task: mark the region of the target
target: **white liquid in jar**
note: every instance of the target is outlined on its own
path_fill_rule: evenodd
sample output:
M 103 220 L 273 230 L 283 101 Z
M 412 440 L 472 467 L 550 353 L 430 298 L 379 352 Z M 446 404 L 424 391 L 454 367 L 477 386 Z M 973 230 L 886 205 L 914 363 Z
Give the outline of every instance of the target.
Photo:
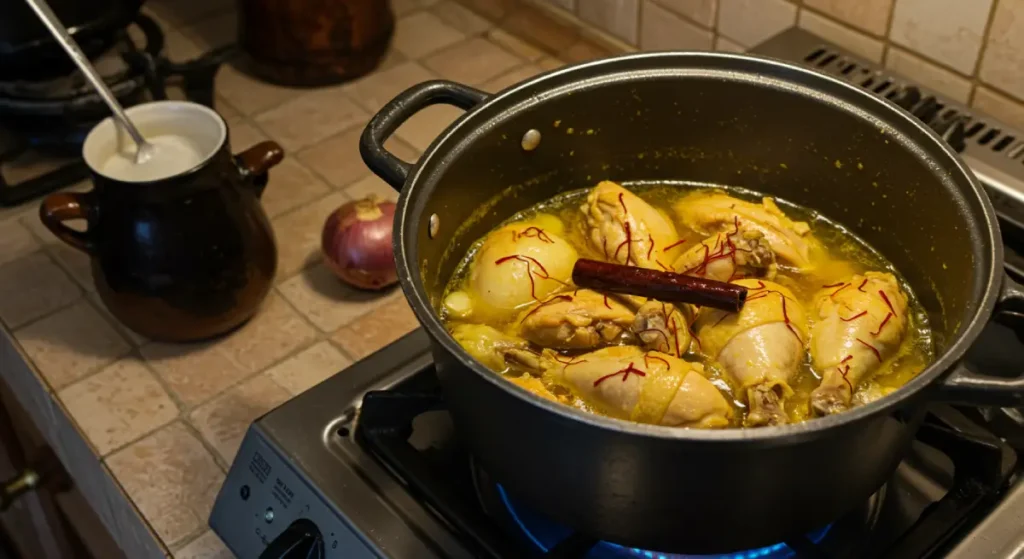
M 163 135 L 145 138 L 153 147 L 151 155 L 145 162 L 135 163 L 135 147 L 133 143 L 127 146 L 127 151 L 119 151 L 108 158 L 101 167 L 100 174 L 117 180 L 129 182 L 143 182 L 168 178 L 191 169 L 200 163 L 203 159 L 199 148 L 195 143 L 184 137 L 177 135 Z

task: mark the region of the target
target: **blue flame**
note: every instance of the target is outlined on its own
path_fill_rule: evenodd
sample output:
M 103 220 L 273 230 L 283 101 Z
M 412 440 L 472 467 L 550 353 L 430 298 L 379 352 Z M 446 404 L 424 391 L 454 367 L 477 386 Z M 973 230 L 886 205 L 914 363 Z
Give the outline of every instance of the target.
M 715 559 L 787 559 L 796 556 L 784 542 L 766 547 L 733 553 L 712 555 L 684 555 L 656 552 L 623 546 L 609 542 L 600 542 L 586 557 L 590 559 L 599 559 L 623 557 L 634 557 L 648 559 L 684 559 L 688 558 Z M 540 538 L 527 524 L 513 505 L 503 487 L 498 484 L 497 489 L 502 502 L 508 510 L 512 519 L 530 541 L 543 552 L 548 552 L 551 546 L 546 544 L 542 540 L 557 542 L 568 536 L 571 531 L 553 525 L 549 526 L 550 537 Z M 831 527 L 830 525 L 816 531 L 808 536 L 812 542 L 819 543 L 825 536 Z

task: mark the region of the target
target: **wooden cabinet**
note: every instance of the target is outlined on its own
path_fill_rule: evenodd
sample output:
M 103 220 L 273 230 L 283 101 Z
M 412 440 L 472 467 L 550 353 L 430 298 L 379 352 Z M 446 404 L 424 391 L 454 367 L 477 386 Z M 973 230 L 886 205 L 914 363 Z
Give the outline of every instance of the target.
M 59 461 L 6 384 L 0 379 L 0 479 L 3 483 L 0 507 L 10 504 L 6 510 L 0 512 L 0 559 L 93 559 L 119 559 L 125 557 L 82 496 L 74 487 Z

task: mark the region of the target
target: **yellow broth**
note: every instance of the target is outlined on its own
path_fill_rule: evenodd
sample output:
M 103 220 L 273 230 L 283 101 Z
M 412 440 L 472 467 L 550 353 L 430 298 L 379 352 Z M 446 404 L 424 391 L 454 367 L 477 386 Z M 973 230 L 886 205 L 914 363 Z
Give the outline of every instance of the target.
M 883 362 L 870 378 L 861 382 L 854 392 L 852 406 L 870 402 L 899 388 L 923 370 L 933 359 L 933 346 L 926 314 L 903 277 L 881 254 L 840 224 L 826 218 L 812 210 L 775 198 L 777 205 L 791 220 L 808 222 L 812 234 L 826 248 L 826 256 L 816 260 L 816 274 L 801 274 L 780 264 L 774 281 L 789 288 L 809 312 L 811 298 L 823 287 L 849 276 L 869 271 L 890 272 L 896 277 L 908 298 L 906 334 L 897 352 Z M 582 258 L 605 260 L 604 256 L 593 249 L 585 237 L 584 216 L 580 209 L 590 191 L 590 187 L 564 193 L 529 208 L 494 227 L 492 231 L 509 224 L 536 220 L 539 215 L 554 216 L 559 220 L 560 236 L 571 244 Z M 764 195 L 739 188 L 683 182 L 635 183 L 621 184 L 670 218 L 683 242 L 682 251 L 701 243 L 706 237 L 686 227 L 673 217 L 672 206 L 685 196 L 699 190 L 713 189 L 743 200 L 759 202 Z M 795 393 L 786 400 L 786 411 L 791 421 L 797 422 L 812 418 L 809 403 L 810 394 L 821 382 L 821 375 L 812 365 L 809 352 L 805 350 L 803 362 L 797 375 L 789 384 Z M 735 396 L 735 389 L 728 375 L 719 364 L 697 353 L 683 355 L 686 360 L 703 362 L 707 376 L 734 406 L 733 426 L 739 426 L 745 414 L 745 405 Z M 445 288 L 444 297 L 467 288 L 468 273 L 486 236 L 472 245 L 460 262 Z M 599 413 L 564 387 L 545 382 L 545 386 L 563 403 L 594 413 Z M 506 320 L 480 322 L 510 335 L 515 331 L 516 319 L 514 315 Z M 449 331 L 461 322 L 441 304 L 440 315 Z M 580 351 L 558 351 L 567 358 L 584 353 Z M 505 375 L 511 373 L 508 367 L 495 372 Z

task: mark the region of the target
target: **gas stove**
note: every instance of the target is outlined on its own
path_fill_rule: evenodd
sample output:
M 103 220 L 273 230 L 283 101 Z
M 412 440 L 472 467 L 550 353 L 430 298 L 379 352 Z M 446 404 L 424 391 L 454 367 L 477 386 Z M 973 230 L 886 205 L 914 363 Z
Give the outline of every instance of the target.
M 554 523 L 520 503 L 478 466 L 456 437 L 436 380 L 426 333 L 416 331 L 257 419 L 248 431 L 215 504 L 209 524 L 236 555 L 245 558 L 324 557 L 467 558 L 670 559 L 692 557 L 601 542 Z M 931 408 L 910 452 L 889 481 L 860 507 L 818 531 L 764 548 L 711 556 L 735 559 L 892 557 L 897 558 L 1011 556 L 1024 546 L 1019 519 L 1024 512 L 1024 459 L 1024 414 L 1020 410 L 958 407 L 935 403 Z M 1008 272 L 1024 280 L 1024 183 L 1023 144 L 1015 144 L 1016 132 L 876 69 L 873 77 L 889 84 L 877 93 L 891 97 L 941 132 L 978 173 L 998 201 Z M 794 59 L 844 77 L 845 66 L 853 63 L 863 84 L 871 66 L 821 40 L 794 28 L 754 50 L 779 57 Z M 1024 369 L 1024 346 L 1011 329 L 991 323 L 968 354 L 968 364 L 994 375 L 1014 376 Z M 1008 162 L 999 159 L 1007 149 L 1016 153 Z M 1006 144 L 989 154 L 992 142 Z M 992 129 L 997 134 L 980 144 Z

